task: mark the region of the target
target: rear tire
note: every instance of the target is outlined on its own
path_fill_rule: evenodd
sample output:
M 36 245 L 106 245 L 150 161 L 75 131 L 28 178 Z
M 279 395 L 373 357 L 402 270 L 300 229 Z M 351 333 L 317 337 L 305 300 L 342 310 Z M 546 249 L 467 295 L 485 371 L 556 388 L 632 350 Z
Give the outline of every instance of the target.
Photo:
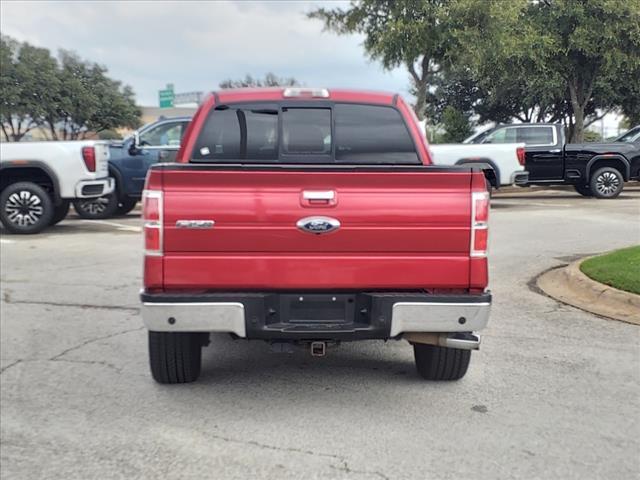
M 116 211 L 116 215 L 122 216 L 126 215 L 134 209 L 139 200 L 125 197 L 123 200 L 121 200 Z
M 47 191 L 35 183 L 29 182 L 17 182 L 6 187 L 0 195 L 0 220 L 8 232 L 15 234 L 35 234 L 40 232 L 51 224 L 54 213 L 54 205 Z
M 417 370 L 421 377 L 427 380 L 457 380 L 461 378 L 466 374 L 470 360 L 471 354 L 471 350 L 456 349 L 425 344 L 414 344 L 414 357 Z
M 111 194 L 96 198 L 74 200 L 73 204 L 74 208 L 79 216 L 85 219 L 89 219 L 93 220 L 100 219 L 105 219 L 114 215 L 118 207 L 118 201 L 116 194 Z
M 589 185 L 574 185 L 574 190 L 575 188 L 576 192 L 583 196 L 588 197 L 593 197 L 594 195 Z
M 52 226 L 56 224 L 65 219 L 67 215 L 70 208 L 70 201 L 64 200 L 61 204 L 55 207 L 53 217 L 50 224 Z
M 489 195 L 489 198 L 492 198 L 494 188 L 498 188 L 492 184 L 492 182 L 485 178 L 487 191 Z
M 155 381 L 162 384 L 190 383 L 196 380 L 200 374 L 201 364 L 201 355 L 202 347 L 206 342 L 209 334 L 203 333 L 177 332 L 157 332 L 149 331 L 148 335 L 149 345 L 149 357 L 151 372 Z
M 592 176 L 590 182 L 590 188 L 596 198 L 606 199 L 615 198 L 622 192 L 623 188 L 624 178 L 620 171 L 611 167 L 604 167 L 597 170 Z

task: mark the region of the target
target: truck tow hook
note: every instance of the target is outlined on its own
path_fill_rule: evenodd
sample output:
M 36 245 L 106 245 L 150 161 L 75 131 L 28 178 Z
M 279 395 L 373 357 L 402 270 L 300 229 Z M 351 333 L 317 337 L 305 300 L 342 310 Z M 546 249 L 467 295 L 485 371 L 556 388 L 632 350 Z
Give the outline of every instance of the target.
M 310 347 L 311 355 L 315 357 L 322 357 L 326 355 L 326 342 L 316 341 L 312 342 L 311 341 Z

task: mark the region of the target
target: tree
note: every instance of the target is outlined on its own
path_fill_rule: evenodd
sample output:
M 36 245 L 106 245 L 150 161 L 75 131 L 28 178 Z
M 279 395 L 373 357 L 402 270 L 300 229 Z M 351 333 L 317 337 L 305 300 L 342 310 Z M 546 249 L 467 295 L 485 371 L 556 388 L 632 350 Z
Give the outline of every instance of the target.
M 366 0 L 358 1 L 352 0 L 347 9 L 337 8 L 329 9 L 319 8 L 309 13 L 308 18 L 323 20 L 325 29 L 341 34 L 361 34 L 365 35 L 364 48 L 370 58 L 380 61 L 385 69 L 390 69 L 404 65 L 410 76 L 412 93 L 416 99 L 414 110 L 419 118 L 423 119 L 428 102 L 429 86 L 433 83 L 446 57 L 451 17 L 449 16 L 450 0 L 394 0 Z
M 594 131 L 590 130 L 585 130 L 584 133 L 584 142 L 601 142 L 604 140 L 599 132 Z
M 459 143 L 473 133 L 473 130 L 468 116 L 463 112 L 451 106 L 447 106 L 443 111 L 442 120 L 442 125 L 445 131 L 441 138 L 442 142 L 447 143 Z
M 46 106 L 52 102 L 54 93 L 58 86 L 58 79 L 56 75 L 56 62 L 47 49 L 34 47 L 25 42 L 21 44 L 10 38 L 3 36 L 0 40 L 0 119 L 2 132 L 7 141 L 19 141 L 23 136 L 41 123 L 41 118 L 45 111 Z
M 300 84 L 294 77 L 279 77 L 269 71 L 263 79 L 255 78 L 248 74 L 242 79 L 237 80 L 229 79 L 220 82 L 219 87 L 222 89 L 251 87 L 268 87 L 291 86 L 299 86 Z
M 617 86 L 617 95 L 619 96 L 618 103 L 622 105 L 621 110 L 630 127 L 640 124 L 640 64 L 634 69 L 621 69 Z
M 82 138 L 90 132 L 98 133 L 104 130 L 120 127 L 135 127 L 139 125 L 140 112 L 135 103 L 133 92 L 129 86 L 122 87 L 120 83 L 109 78 L 104 67 L 82 60 L 72 52 L 60 51 L 59 62 L 45 49 L 32 46 L 27 43 L 19 43 L 8 37 L 1 37 L 0 42 L 0 121 L 5 140 L 18 141 L 32 129 L 42 125 L 47 126 L 52 139 L 58 140 L 60 131 L 64 140 Z
M 538 62 L 558 72 L 566 83 L 575 122 L 572 139 L 579 142 L 583 140 L 586 113 L 590 103 L 594 103 L 601 109 L 613 109 L 621 99 L 614 84 L 618 82 L 640 82 L 640 78 L 625 78 L 620 76 L 620 71 L 637 70 L 640 65 L 640 0 L 591 0 L 587 2 L 577 2 L 573 0 L 545 0 L 529 7 L 530 15 L 538 33 L 547 38 L 546 48 L 541 49 Z
M 619 110 L 634 120 L 640 119 L 640 0 L 395 0 L 353 0 L 347 8 L 315 9 L 307 17 L 323 20 L 325 29 L 341 34 L 363 34 L 365 53 L 388 69 L 404 65 L 411 76 L 411 89 L 416 98 L 415 111 L 421 119 L 425 112 L 436 121 L 440 121 L 445 107 L 450 105 L 467 114 L 471 110 L 482 121 L 506 122 L 510 120 L 564 122 L 571 141 L 582 141 L 585 128 L 609 112 Z
M 637 104 L 638 76 L 623 75 L 623 72 L 637 72 L 640 61 L 640 0 L 546 0 L 530 1 L 518 0 L 510 2 L 475 0 L 461 0 L 454 2 L 457 8 L 454 16 L 460 23 L 455 33 L 461 55 L 472 68 L 474 77 L 488 93 L 489 106 L 496 98 L 507 105 L 496 104 L 504 112 L 519 108 L 512 100 L 523 103 L 521 111 L 533 108 L 534 115 L 526 118 L 557 121 L 562 119 L 568 128 L 570 141 L 583 141 L 585 128 L 609 112 L 629 104 Z
M 58 73 L 59 87 L 55 101 L 48 106 L 44 119 L 53 139 L 59 139 L 58 130 L 64 139 L 74 139 L 83 138 L 90 132 L 99 133 L 105 130 L 121 127 L 136 128 L 139 124 L 140 112 L 135 103 L 133 92 L 129 86 L 121 87 L 121 83 L 107 77 L 105 68 L 97 64 L 84 61 L 72 52 L 60 51 L 60 67 Z

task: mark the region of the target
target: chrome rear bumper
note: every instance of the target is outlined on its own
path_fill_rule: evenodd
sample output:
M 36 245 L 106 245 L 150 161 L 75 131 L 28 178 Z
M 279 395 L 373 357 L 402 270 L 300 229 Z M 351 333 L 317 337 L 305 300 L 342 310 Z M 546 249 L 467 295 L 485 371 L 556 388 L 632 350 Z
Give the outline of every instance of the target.
M 484 329 L 489 319 L 491 304 L 491 293 L 472 295 L 437 295 L 405 293 L 320 294 L 258 293 L 167 294 L 141 292 L 142 314 L 145 327 L 152 331 L 177 332 L 210 332 L 231 333 L 241 338 L 271 340 L 355 340 L 401 338 L 417 343 L 431 343 L 452 348 L 475 349 L 479 344 L 479 337 L 471 333 Z M 335 316 L 343 307 L 344 317 Z M 301 310 L 295 310 L 295 304 L 303 305 Z
M 481 330 L 487 326 L 491 306 L 491 302 L 477 303 L 454 303 L 432 302 L 400 302 L 394 304 L 391 323 L 390 338 L 409 332 L 465 332 Z
M 246 337 L 244 304 L 235 302 L 195 303 L 155 303 L 144 302 L 142 308 L 142 315 L 145 327 L 151 331 L 202 332 L 211 332 L 232 333 L 240 337 Z

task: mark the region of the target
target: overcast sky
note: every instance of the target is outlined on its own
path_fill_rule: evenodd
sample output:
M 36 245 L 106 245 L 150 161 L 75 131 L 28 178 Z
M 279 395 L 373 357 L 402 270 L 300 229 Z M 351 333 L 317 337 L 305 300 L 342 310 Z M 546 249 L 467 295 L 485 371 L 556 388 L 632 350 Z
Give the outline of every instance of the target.
M 76 51 L 81 57 L 105 65 L 112 77 L 132 86 L 141 105 L 157 105 L 157 91 L 174 82 L 176 92 L 214 90 L 223 79 L 243 77 L 247 74 L 261 76 L 270 71 L 280 76 L 292 76 L 308 86 L 333 87 L 351 87 L 394 91 L 408 96 L 408 76 L 402 68 L 391 72 L 385 71 L 376 63 L 365 58 L 361 44 L 362 38 L 322 32 L 322 22 L 307 19 L 304 14 L 317 6 L 344 6 L 346 2 L 304 1 L 233 2 L 229 1 L 192 2 L 152 1 L 92 1 L 82 2 L 45 1 L 2 1 L 0 19 L 1 33 L 46 48 L 55 53 L 61 48 Z
M 47 48 L 55 53 L 60 49 L 75 50 L 81 57 L 107 66 L 110 76 L 134 87 L 139 105 L 154 106 L 158 105 L 158 90 L 173 82 L 176 92 L 211 91 L 225 78 L 242 78 L 247 74 L 262 76 L 270 71 L 281 77 L 294 77 L 307 86 L 322 87 L 349 87 L 398 92 L 408 97 L 409 78 L 404 69 L 384 71 L 377 62 L 370 61 L 365 57 L 360 36 L 340 36 L 322 31 L 322 22 L 307 19 L 304 14 L 317 6 L 347 6 L 347 1 L 175 1 L 21 1 L 1 1 L 0 29 L 3 34 Z M 595 128 L 605 127 L 605 135 L 617 134 L 618 115 L 607 115 L 603 124 L 598 123 Z

